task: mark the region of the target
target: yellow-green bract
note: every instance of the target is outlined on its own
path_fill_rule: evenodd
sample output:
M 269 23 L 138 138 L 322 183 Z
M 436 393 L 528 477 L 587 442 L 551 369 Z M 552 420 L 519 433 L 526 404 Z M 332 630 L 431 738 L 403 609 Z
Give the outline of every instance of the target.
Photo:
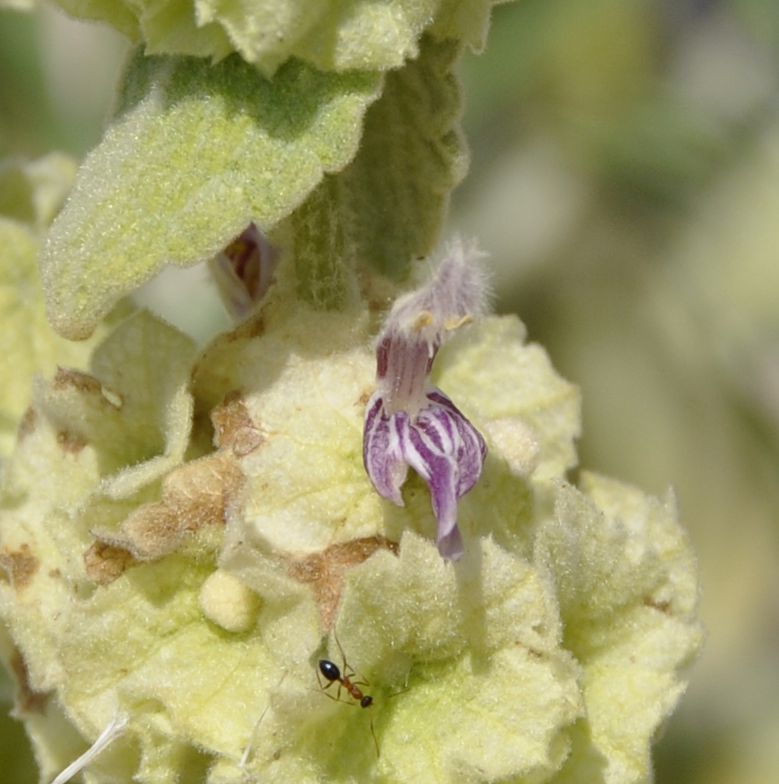
M 482 47 L 491 7 L 497 0 L 388 0 L 380 3 L 364 0 L 201 0 L 58 0 L 59 4 L 71 15 L 108 22 L 134 41 L 143 43 L 148 54 L 203 56 L 217 61 L 235 51 L 269 77 L 292 56 L 325 71 L 367 70 L 382 71 L 397 68 L 418 54 L 420 37 L 428 30 L 438 38 L 462 40 L 475 48 Z
M 11 451 L 18 425 L 29 403 L 32 380 L 36 373 L 52 374 L 58 363 L 78 367 L 85 364 L 95 343 L 74 344 L 58 336 L 46 320 L 38 267 L 41 236 L 60 207 L 72 183 L 76 167 L 75 162 L 63 155 L 51 154 L 35 161 L 10 160 L 0 163 L 0 326 L 0 453 L 0 461 Z M 106 333 L 101 329 L 95 339 Z
M 189 340 L 143 312 L 122 323 L 94 354 L 89 373 L 62 372 L 37 386 L 30 417 L 8 464 L 0 502 L 0 552 L 7 579 L 0 581 L 0 611 L 11 633 L 4 653 L 24 676 L 19 708 L 36 748 L 44 779 L 65 766 L 120 713 L 129 717 L 128 731 L 91 765 L 87 781 L 176 782 L 469 782 L 643 782 L 651 775 L 650 741 L 686 686 L 682 669 L 700 645 L 695 563 L 671 497 L 660 501 L 612 480 L 584 473 L 577 488 L 566 479 L 579 429 L 579 392 L 556 374 L 542 348 L 525 344 L 525 330 L 514 317 L 490 317 L 453 339 L 438 356 L 435 382 L 484 434 L 490 450 L 480 482 L 461 502 L 459 518 L 466 554 L 456 566 L 442 561 L 434 544 L 436 525 L 425 484 L 412 477 L 404 489 L 404 509 L 377 496 L 362 466 L 362 422 L 375 371 L 370 305 L 378 299 L 366 275 L 362 295 L 341 311 L 318 311 L 298 299 L 289 262 L 258 315 L 196 356 Z M 318 657 L 342 663 L 333 629 L 352 667 L 369 682 L 374 704 L 364 711 L 325 698 L 315 678 Z

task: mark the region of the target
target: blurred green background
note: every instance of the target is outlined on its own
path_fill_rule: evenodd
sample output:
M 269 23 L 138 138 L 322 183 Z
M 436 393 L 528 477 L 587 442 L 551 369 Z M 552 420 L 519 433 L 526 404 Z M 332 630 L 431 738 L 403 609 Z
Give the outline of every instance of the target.
M 522 0 L 496 9 L 488 51 L 467 58 L 462 70 L 468 101 L 465 124 L 472 150 L 472 172 L 454 196 L 450 228 L 477 236 L 493 257 L 497 308 L 519 313 L 534 341 L 544 343 L 560 373 L 582 386 L 585 432 L 580 445 L 581 465 L 634 483 L 658 495 L 672 485 L 699 555 L 708 638 L 685 698 L 655 746 L 657 784 L 766 784 L 779 780 L 779 1 L 771 0 Z M 45 6 L 32 15 L 0 11 L 0 155 L 37 156 L 56 148 L 81 157 L 99 138 L 125 48 L 123 40 L 103 27 L 72 22 Z M 36 780 L 21 726 L 4 715 L 12 697 L 9 685 L 0 682 L 0 777 L 11 784 Z

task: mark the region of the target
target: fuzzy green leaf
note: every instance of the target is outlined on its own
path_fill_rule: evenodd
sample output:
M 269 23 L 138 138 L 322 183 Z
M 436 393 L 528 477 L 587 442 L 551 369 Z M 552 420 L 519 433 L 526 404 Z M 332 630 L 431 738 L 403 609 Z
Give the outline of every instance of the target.
M 327 657 L 340 664 L 344 650 L 357 679 L 370 680 L 372 718 L 314 694 L 280 693 L 255 739 L 255 769 L 261 781 L 272 771 L 279 781 L 299 781 L 308 784 L 371 780 L 430 782 L 488 782 L 514 780 L 524 775 L 542 780 L 560 767 L 569 749 L 565 731 L 581 713 L 582 705 L 576 678 L 579 669 L 571 656 L 559 648 L 559 625 L 548 584 L 526 561 L 508 554 L 488 539 L 482 541 L 457 571 L 448 568 L 432 543 L 408 531 L 402 536 L 398 555 L 381 550 L 349 573 L 338 617 L 337 642 L 333 635 Z M 377 757 L 371 738 L 372 731 L 381 752 Z
M 76 168 L 73 160 L 59 153 L 52 153 L 33 162 L 17 159 L 0 162 L 0 378 L 4 379 L 0 387 L 0 458 L 10 451 L 19 421 L 30 401 L 32 379 L 35 374 L 51 374 L 59 363 L 82 368 L 94 343 L 77 345 L 63 339 L 52 330 L 46 319 L 38 266 L 40 243 L 39 233 L 46 228 L 59 208 L 72 184 Z
M 563 484 L 556 497 L 554 519 L 542 526 L 536 543 L 538 560 L 545 565 L 555 583 L 564 627 L 564 644 L 584 667 L 583 686 L 589 732 L 576 734 L 573 754 L 555 784 L 637 784 L 651 777 L 650 744 L 661 722 L 670 714 L 686 686 L 686 678 L 679 672 L 697 652 L 703 635 L 696 616 L 698 593 L 695 561 L 683 529 L 678 525 L 673 497 L 662 503 L 622 483 L 586 473 L 582 478 L 582 492 Z
M 213 256 L 252 220 L 266 230 L 291 212 L 321 180 L 324 172 L 341 170 L 356 152 L 364 109 L 376 97 L 381 77 L 373 73 L 322 74 L 294 60 L 283 67 L 271 83 L 235 56 L 213 66 L 192 58 L 134 57 L 125 74 L 118 114 L 98 147 L 88 156 L 78 176 L 72 196 L 52 227 L 42 264 L 50 320 L 62 335 L 83 339 L 116 300 L 158 272 L 166 264 L 186 266 Z
M 318 308 L 337 308 L 344 304 L 349 284 L 347 260 L 345 255 L 343 217 L 339 210 L 341 205 L 342 177 L 328 175 L 301 207 L 293 214 L 292 221 L 296 270 L 298 281 L 298 292 L 302 298 Z

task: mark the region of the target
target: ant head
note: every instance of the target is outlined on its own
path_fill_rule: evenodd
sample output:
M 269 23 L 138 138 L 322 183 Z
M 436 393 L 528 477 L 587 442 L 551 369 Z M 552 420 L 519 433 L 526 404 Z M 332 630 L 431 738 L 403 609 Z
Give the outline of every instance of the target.
M 373 699 L 371 695 L 366 695 L 361 698 L 360 703 L 361 708 L 369 708 L 373 703 Z
M 319 669 L 322 675 L 329 681 L 339 681 L 341 678 L 341 674 L 337 665 L 327 659 L 323 659 L 318 662 Z

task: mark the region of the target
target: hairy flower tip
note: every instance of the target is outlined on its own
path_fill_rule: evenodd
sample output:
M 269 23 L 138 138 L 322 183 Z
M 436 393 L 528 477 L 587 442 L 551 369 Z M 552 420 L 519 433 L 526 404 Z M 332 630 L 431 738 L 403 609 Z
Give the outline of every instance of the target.
M 385 326 L 382 338 L 390 331 L 404 335 L 409 339 L 422 338 L 438 347 L 443 344 L 452 331 L 486 312 L 488 299 L 487 274 L 482 262 L 487 254 L 479 249 L 475 240 L 466 241 L 456 236 L 445 249 L 440 262 L 429 281 L 420 288 L 398 299 L 393 307 Z
M 410 465 L 430 487 L 433 509 L 438 522 L 437 544 L 443 558 L 455 560 L 463 554 L 463 543 L 457 524 L 457 500 L 474 487 L 481 475 L 487 447 L 481 435 L 449 398 L 428 381 L 433 362 L 440 347 L 453 330 L 471 321 L 486 310 L 486 276 L 479 262 L 483 256 L 474 243 L 467 245 L 457 238 L 447 249 L 443 259 L 428 284 L 398 300 L 390 313 L 377 345 L 377 389 L 367 406 L 364 433 L 363 455 L 366 470 L 379 495 L 399 505 L 403 505 L 401 491 Z
M 388 412 L 405 411 L 414 417 L 427 404 L 426 395 L 429 388 L 428 378 L 435 355 L 454 330 L 472 321 L 487 310 L 487 277 L 481 261 L 485 256 L 472 241 L 467 244 L 457 237 L 445 250 L 443 258 L 429 281 L 418 289 L 398 299 L 390 312 L 377 344 L 377 386 Z

